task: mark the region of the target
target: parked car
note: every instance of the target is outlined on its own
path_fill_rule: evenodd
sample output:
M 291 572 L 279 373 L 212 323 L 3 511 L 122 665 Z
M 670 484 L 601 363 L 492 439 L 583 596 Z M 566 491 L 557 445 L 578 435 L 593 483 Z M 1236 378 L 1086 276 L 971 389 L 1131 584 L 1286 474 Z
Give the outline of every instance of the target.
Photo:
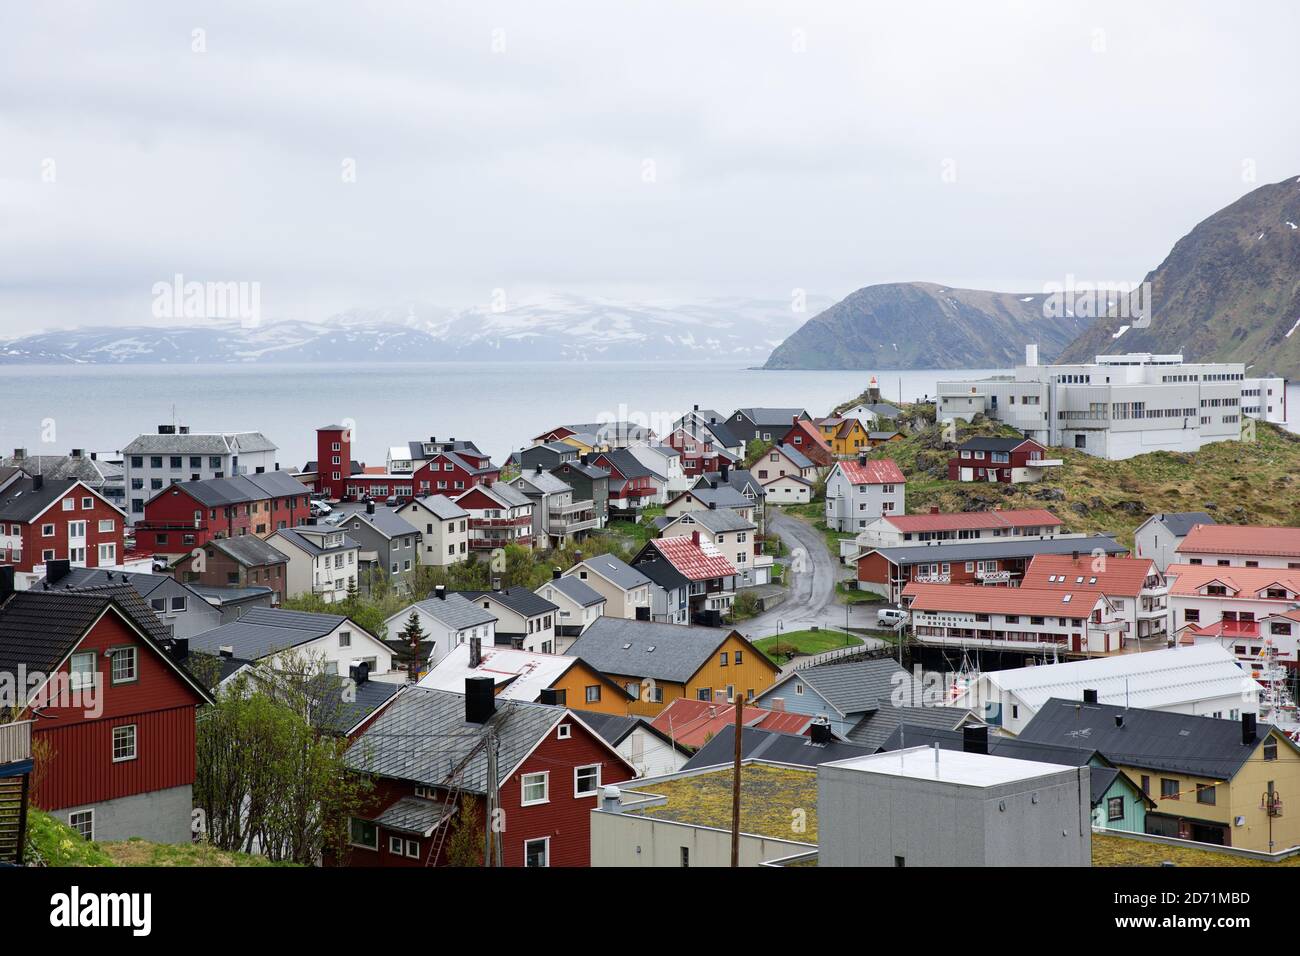
M 312 515 L 318 517 L 330 514 L 332 509 L 328 503 L 320 500 L 312 500 L 309 507 Z
M 882 608 L 877 611 L 877 626 L 893 628 L 907 619 L 908 615 L 906 611 L 900 608 Z

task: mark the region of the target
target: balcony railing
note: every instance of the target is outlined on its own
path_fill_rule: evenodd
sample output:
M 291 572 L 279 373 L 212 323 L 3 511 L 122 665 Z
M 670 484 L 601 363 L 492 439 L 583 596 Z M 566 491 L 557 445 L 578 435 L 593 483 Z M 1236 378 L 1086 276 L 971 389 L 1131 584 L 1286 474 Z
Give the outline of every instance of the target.
M 469 527 L 478 529 L 489 528 L 502 528 L 527 526 L 532 524 L 531 514 L 512 518 L 469 518 Z
M 470 538 L 469 543 L 470 549 L 478 551 L 502 548 L 510 544 L 514 544 L 527 547 L 532 545 L 533 539 L 531 535 L 523 535 L 516 537 Z
M 548 523 L 548 530 L 549 534 L 562 535 L 573 534 L 578 532 L 595 528 L 599 526 L 599 519 L 593 516 L 576 519 L 558 519 L 552 518 Z
M 0 724 L 0 765 L 25 761 L 31 758 L 31 735 L 32 721 L 21 721 L 12 723 Z

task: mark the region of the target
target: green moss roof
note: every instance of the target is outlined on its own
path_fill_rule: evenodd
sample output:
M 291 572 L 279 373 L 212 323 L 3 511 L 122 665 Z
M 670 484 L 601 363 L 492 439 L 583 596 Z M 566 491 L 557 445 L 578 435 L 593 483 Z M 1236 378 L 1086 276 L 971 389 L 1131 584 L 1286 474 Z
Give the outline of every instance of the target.
M 814 844 L 817 839 L 817 776 L 815 770 L 787 768 L 752 762 L 741 767 L 741 832 L 770 837 Z M 666 804 L 628 811 L 637 814 L 689 824 L 730 830 L 732 815 L 732 771 L 726 769 L 640 786 L 629 782 L 629 789 L 668 798 Z M 796 830 L 796 823 L 802 823 L 803 833 Z

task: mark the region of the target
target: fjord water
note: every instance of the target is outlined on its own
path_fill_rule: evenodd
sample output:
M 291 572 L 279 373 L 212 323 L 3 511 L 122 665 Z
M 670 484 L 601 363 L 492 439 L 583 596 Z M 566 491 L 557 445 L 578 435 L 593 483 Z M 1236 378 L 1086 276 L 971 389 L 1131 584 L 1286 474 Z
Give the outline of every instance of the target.
M 280 467 L 298 466 L 315 457 L 314 429 L 334 422 L 354 423 L 354 456 L 370 465 L 383 464 L 389 446 L 431 436 L 473 439 L 498 462 L 542 431 L 563 423 L 600 421 L 618 417 L 649 423 L 657 432 L 695 404 L 727 415 L 740 406 L 800 407 L 820 416 L 864 391 L 872 371 L 763 371 L 719 360 L 714 362 L 578 363 L 521 363 L 142 365 L 0 366 L 5 411 L 0 417 L 0 452 L 25 447 L 29 454 L 66 454 L 71 448 L 114 452 L 139 434 L 175 420 L 197 431 L 261 430 L 280 447 Z M 876 371 L 885 400 L 910 400 L 933 395 L 939 378 L 987 376 L 995 370 Z

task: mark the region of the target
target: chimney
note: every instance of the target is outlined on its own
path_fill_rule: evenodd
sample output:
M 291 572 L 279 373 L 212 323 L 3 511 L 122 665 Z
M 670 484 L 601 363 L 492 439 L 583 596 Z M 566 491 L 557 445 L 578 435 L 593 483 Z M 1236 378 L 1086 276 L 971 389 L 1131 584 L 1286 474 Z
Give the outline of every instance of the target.
M 6 599 L 15 591 L 15 570 L 14 566 L 5 566 L 0 568 L 0 602 Z
M 700 536 L 698 530 L 693 530 L 691 533 L 691 539 L 694 546 L 698 547 L 700 543 Z
M 585 466 L 589 464 L 590 455 L 587 453 L 583 453 L 579 455 L 580 463 Z
M 1078 550 L 1072 550 L 1072 560 L 1078 561 L 1080 554 Z
M 494 679 L 488 677 L 468 677 L 465 683 L 465 719 L 468 724 L 483 724 L 490 720 L 495 711 Z
M 1084 703 L 1093 704 L 1097 704 L 1099 701 L 1097 689 L 1085 689 L 1083 692 L 1083 699 Z
M 71 567 L 69 559 L 48 560 L 45 565 L 47 583 L 54 584 L 66 577 L 70 573 Z
M 858 462 L 859 466 L 865 466 L 867 461 L 867 457 L 864 452 L 860 452 L 858 456 Z
M 809 736 L 813 745 L 825 746 L 834 740 L 830 724 L 822 721 L 816 721 L 809 725 Z
M 446 589 L 445 585 L 436 585 L 434 591 L 436 597 L 440 600 L 446 600 Z
M 963 752 L 987 755 L 989 750 L 988 739 L 988 726 L 981 724 L 971 724 L 963 727 Z
M 33 490 L 38 490 L 43 487 L 44 475 L 38 474 L 32 477 L 32 486 Z
M 352 660 L 349 666 L 349 676 L 356 685 L 364 684 L 367 681 L 369 673 L 369 665 L 365 661 L 357 660 Z
M 491 582 L 491 587 L 493 592 L 501 592 L 501 579 L 498 575 L 497 577 L 492 577 Z
M 1241 717 L 1242 733 L 1242 741 L 1243 745 L 1251 745 L 1257 740 L 1257 719 L 1255 713 L 1244 712 Z
M 167 648 L 167 652 L 173 661 L 179 664 L 184 664 L 188 657 L 189 651 L 189 638 L 173 638 Z
M 233 645 L 223 645 L 219 647 L 219 656 L 228 659 L 233 658 Z
M 26 448 L 14 448 L 13 458 L 20 461 L 25 459 L 27 455 Z
M 1115 722 L 1115 726 L 1122 729 L 1124 726 L 1124 714 L 1116 714 L 1114 718 Z
M 729 473 L 730 467 L 728 463 L 724 462 L 720 464 L 720 477 L 723 482 L 727 482 L 729 478 Z
M 375 504 L 373 500 L 371 500 L 366 502 L 366 513 L 369 515 L 373 515 L 376 513 Z
M 75 448 L 71 450 L 70 457 L 76 459 L 82 458 L 84 454 L 83 450 Z
M 602 787 L 601 793 L 601 809 L 606 812 L 615 813 L 621 812 L 621 791 L 617 786 L 610 785 Z
M 711 490 L 718 490 L 718 480 L 709 480 L 709 486 Z
M 1038 365 L 1038 344 L 1026 344 L 1025 349 L 1025 366 L 1034 367 Z
M 557 580 L 561 579 L 563 574 L 562 569 L 558 567 L 554 567 L 552 570 L 552 579 Z
M 940 514 L 940 510 L 938 506 L 930 506 L 930 514 L 935 515 Z
M 715 500 L 708 502 L 708 510 L 716 510 L 717 505 Z
M 482 655 L 481 638 L 476 636 L 470 638 L 469 663 L 470 668 L 477 668 L 482 662 Z
M 540 475 L 544 469 L 542 467 L 539 463 L 535 468 L 535 474 Z
M 555 688 L 544 688 L 540 693 L 538 702 L 542 704 L 556 706 L 561 705 L 561 691 Z
M 580 550 L 575 550 L 574 553 L 575 563 L 581 563 L 583 560 L 583 552 Z

